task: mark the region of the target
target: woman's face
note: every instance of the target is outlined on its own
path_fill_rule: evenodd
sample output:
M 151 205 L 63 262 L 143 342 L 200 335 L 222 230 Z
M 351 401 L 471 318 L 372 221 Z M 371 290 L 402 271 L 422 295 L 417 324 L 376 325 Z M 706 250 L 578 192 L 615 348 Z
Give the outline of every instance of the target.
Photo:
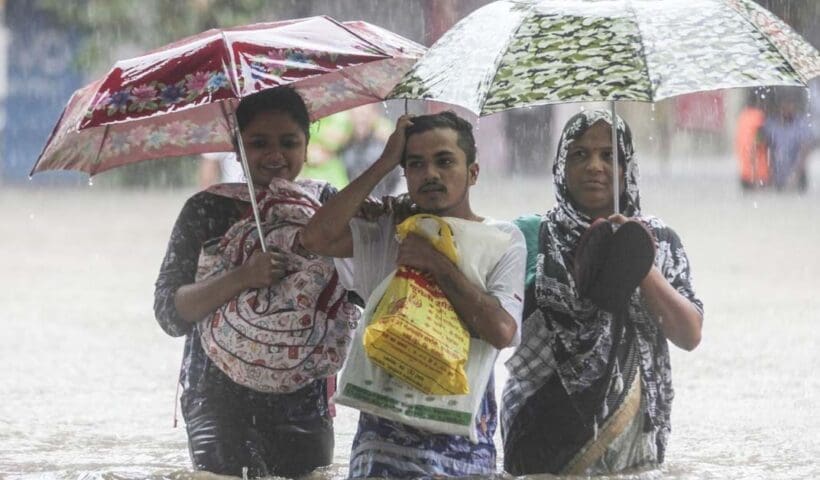
M 268 111 L 259 113 L 246 125 L 241 134 L 252 180 L 256 185 L 267 186 L 274 177 L 292 181 L 299 175 L 305 162 L 307 145 L 307 140 L 304 132 L 288 113 L 277 111 Z
M 583 133 L 581 137 L 571 143 L 568 149 L 566 161 L 566 180 L 569 193 L 577 208 L 587 215 L 593 218 L 606 217 L 614 213 L 613 204 L 612 184 L 613 164 L 611 129 L 610 125 L 603 121 L 598 121 Z M 623 169 L 619 164 L 618 169 L 620 194 L 625 190 Z

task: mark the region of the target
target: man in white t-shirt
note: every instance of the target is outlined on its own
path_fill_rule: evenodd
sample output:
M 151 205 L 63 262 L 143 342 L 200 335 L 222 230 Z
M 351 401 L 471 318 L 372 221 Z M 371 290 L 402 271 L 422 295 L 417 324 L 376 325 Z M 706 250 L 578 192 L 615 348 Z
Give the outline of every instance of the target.
M 400 263 L 429 273 L 450 301 L 469 331 L 499 349 L 519 344 L 522 309 L 526 248 L 522 233 L 513 224 L 480 217 L 471 210 L 469 198 L 470 187 L 476 183 L 479 171 L 471 124 L 450 111 L 416 117 L 401 116 L 380 158 L 360 176 L 322 206 L 302 233 L 302 245 L 315 253 L 335 257 L 344 285 L 367 300 L 371 293 Z M 365 413 L 361 414 L 350 458 L 349 478 L 383 477 L 387 478 L 489 475 L 495 472 L 496 453 L 492 438 L 496 427 L 496 406 L 493 381 L 491 376 L 477 419 L 478 443 L 473 445 L 467 437 L 432 433 Z M 395 236 L 396 220 L 391 212 L 371 221 L 354 217 L 369 194 L 379 181 L 399 165 L 403 167 L 410 198 L 420 212 L 481 222 L 510 234 L 510 244 L 487 278 L 487 291 L 471 283 L 457 267 L 420 236 L 410 235 L 399 244 Z

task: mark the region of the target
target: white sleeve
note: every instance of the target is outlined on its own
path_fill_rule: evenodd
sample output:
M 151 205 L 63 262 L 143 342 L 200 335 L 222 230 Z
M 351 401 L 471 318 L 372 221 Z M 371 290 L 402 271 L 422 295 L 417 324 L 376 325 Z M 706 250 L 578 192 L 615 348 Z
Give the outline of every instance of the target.
M 526 245 L 524 237 L 520 230 L 511 224 L 505 222 L 499 224 L 498 228 L 511 234 L 511 243 L 488 277 L 487 286 L 488 293 L 498 299 L 501 305 L 515 321 L 517 326 L 515 335 L 509 347 L 520 345 L 522 323 L 526 260 Z
M 348 257 L 346 258 L 333 258 L 334 264 L 339 277 L 339 280 L 342 286 L 347 290 L 356 291 L 355 284 L 353 257 Z

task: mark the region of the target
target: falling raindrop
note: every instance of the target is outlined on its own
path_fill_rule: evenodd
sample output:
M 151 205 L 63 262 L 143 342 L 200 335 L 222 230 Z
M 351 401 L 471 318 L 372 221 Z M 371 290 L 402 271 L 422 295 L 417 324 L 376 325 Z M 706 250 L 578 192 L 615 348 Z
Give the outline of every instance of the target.
M 29 214 L 29 219 L 32 220 L 34 220 L 35 216 L 34 212 Z
M 656 107 L 654 103 L 652 103 L 651 106 L 651 111 L 654 112 L 655 112 Z
M 88 181 L 88 185 L 89 187 L 93 187 L 94 183 L 93 185 L 93 177 L 89 177 Z
M 759 202 L 755 201 L 753 203 L 753 208 L 756 209 L 758 208 L 758 203 Z

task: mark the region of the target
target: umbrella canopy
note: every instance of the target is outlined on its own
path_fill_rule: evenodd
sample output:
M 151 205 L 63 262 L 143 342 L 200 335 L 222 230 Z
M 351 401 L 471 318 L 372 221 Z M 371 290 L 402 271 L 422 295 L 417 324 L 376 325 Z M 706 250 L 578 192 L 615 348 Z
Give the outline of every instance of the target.
M 383 100 L 398 80 L 424 52 L 424 47 L 391 32 L 363 22 L 340 23 L 328 17 L 323 16 L 204 32 L 173 43 L 142 56 L 117 62 L 106 76 L 78 90 L 71 98 L 32 171 L 68 169 L 83 171 L 91 175 L 123 165 L 150 159 L 233 150 L 231 115 L 241 99 L 259 91 L 284 85 L 292 85 L 304 98 L 312 119 L 364 104 Z
M 728 88 L 779 85 L 805 86 L 808 80 L 820 74 L 820 54 L 787 25 L 751 0 L 502 0 L 490 4 L 467 16 L 442 37 L 403 78 L 390 95 L 394 98 L 430 99 L 460 105 L 480 116 L 518 107 L 557 103 L 620 100 L 652 102 L 687 93 Z

